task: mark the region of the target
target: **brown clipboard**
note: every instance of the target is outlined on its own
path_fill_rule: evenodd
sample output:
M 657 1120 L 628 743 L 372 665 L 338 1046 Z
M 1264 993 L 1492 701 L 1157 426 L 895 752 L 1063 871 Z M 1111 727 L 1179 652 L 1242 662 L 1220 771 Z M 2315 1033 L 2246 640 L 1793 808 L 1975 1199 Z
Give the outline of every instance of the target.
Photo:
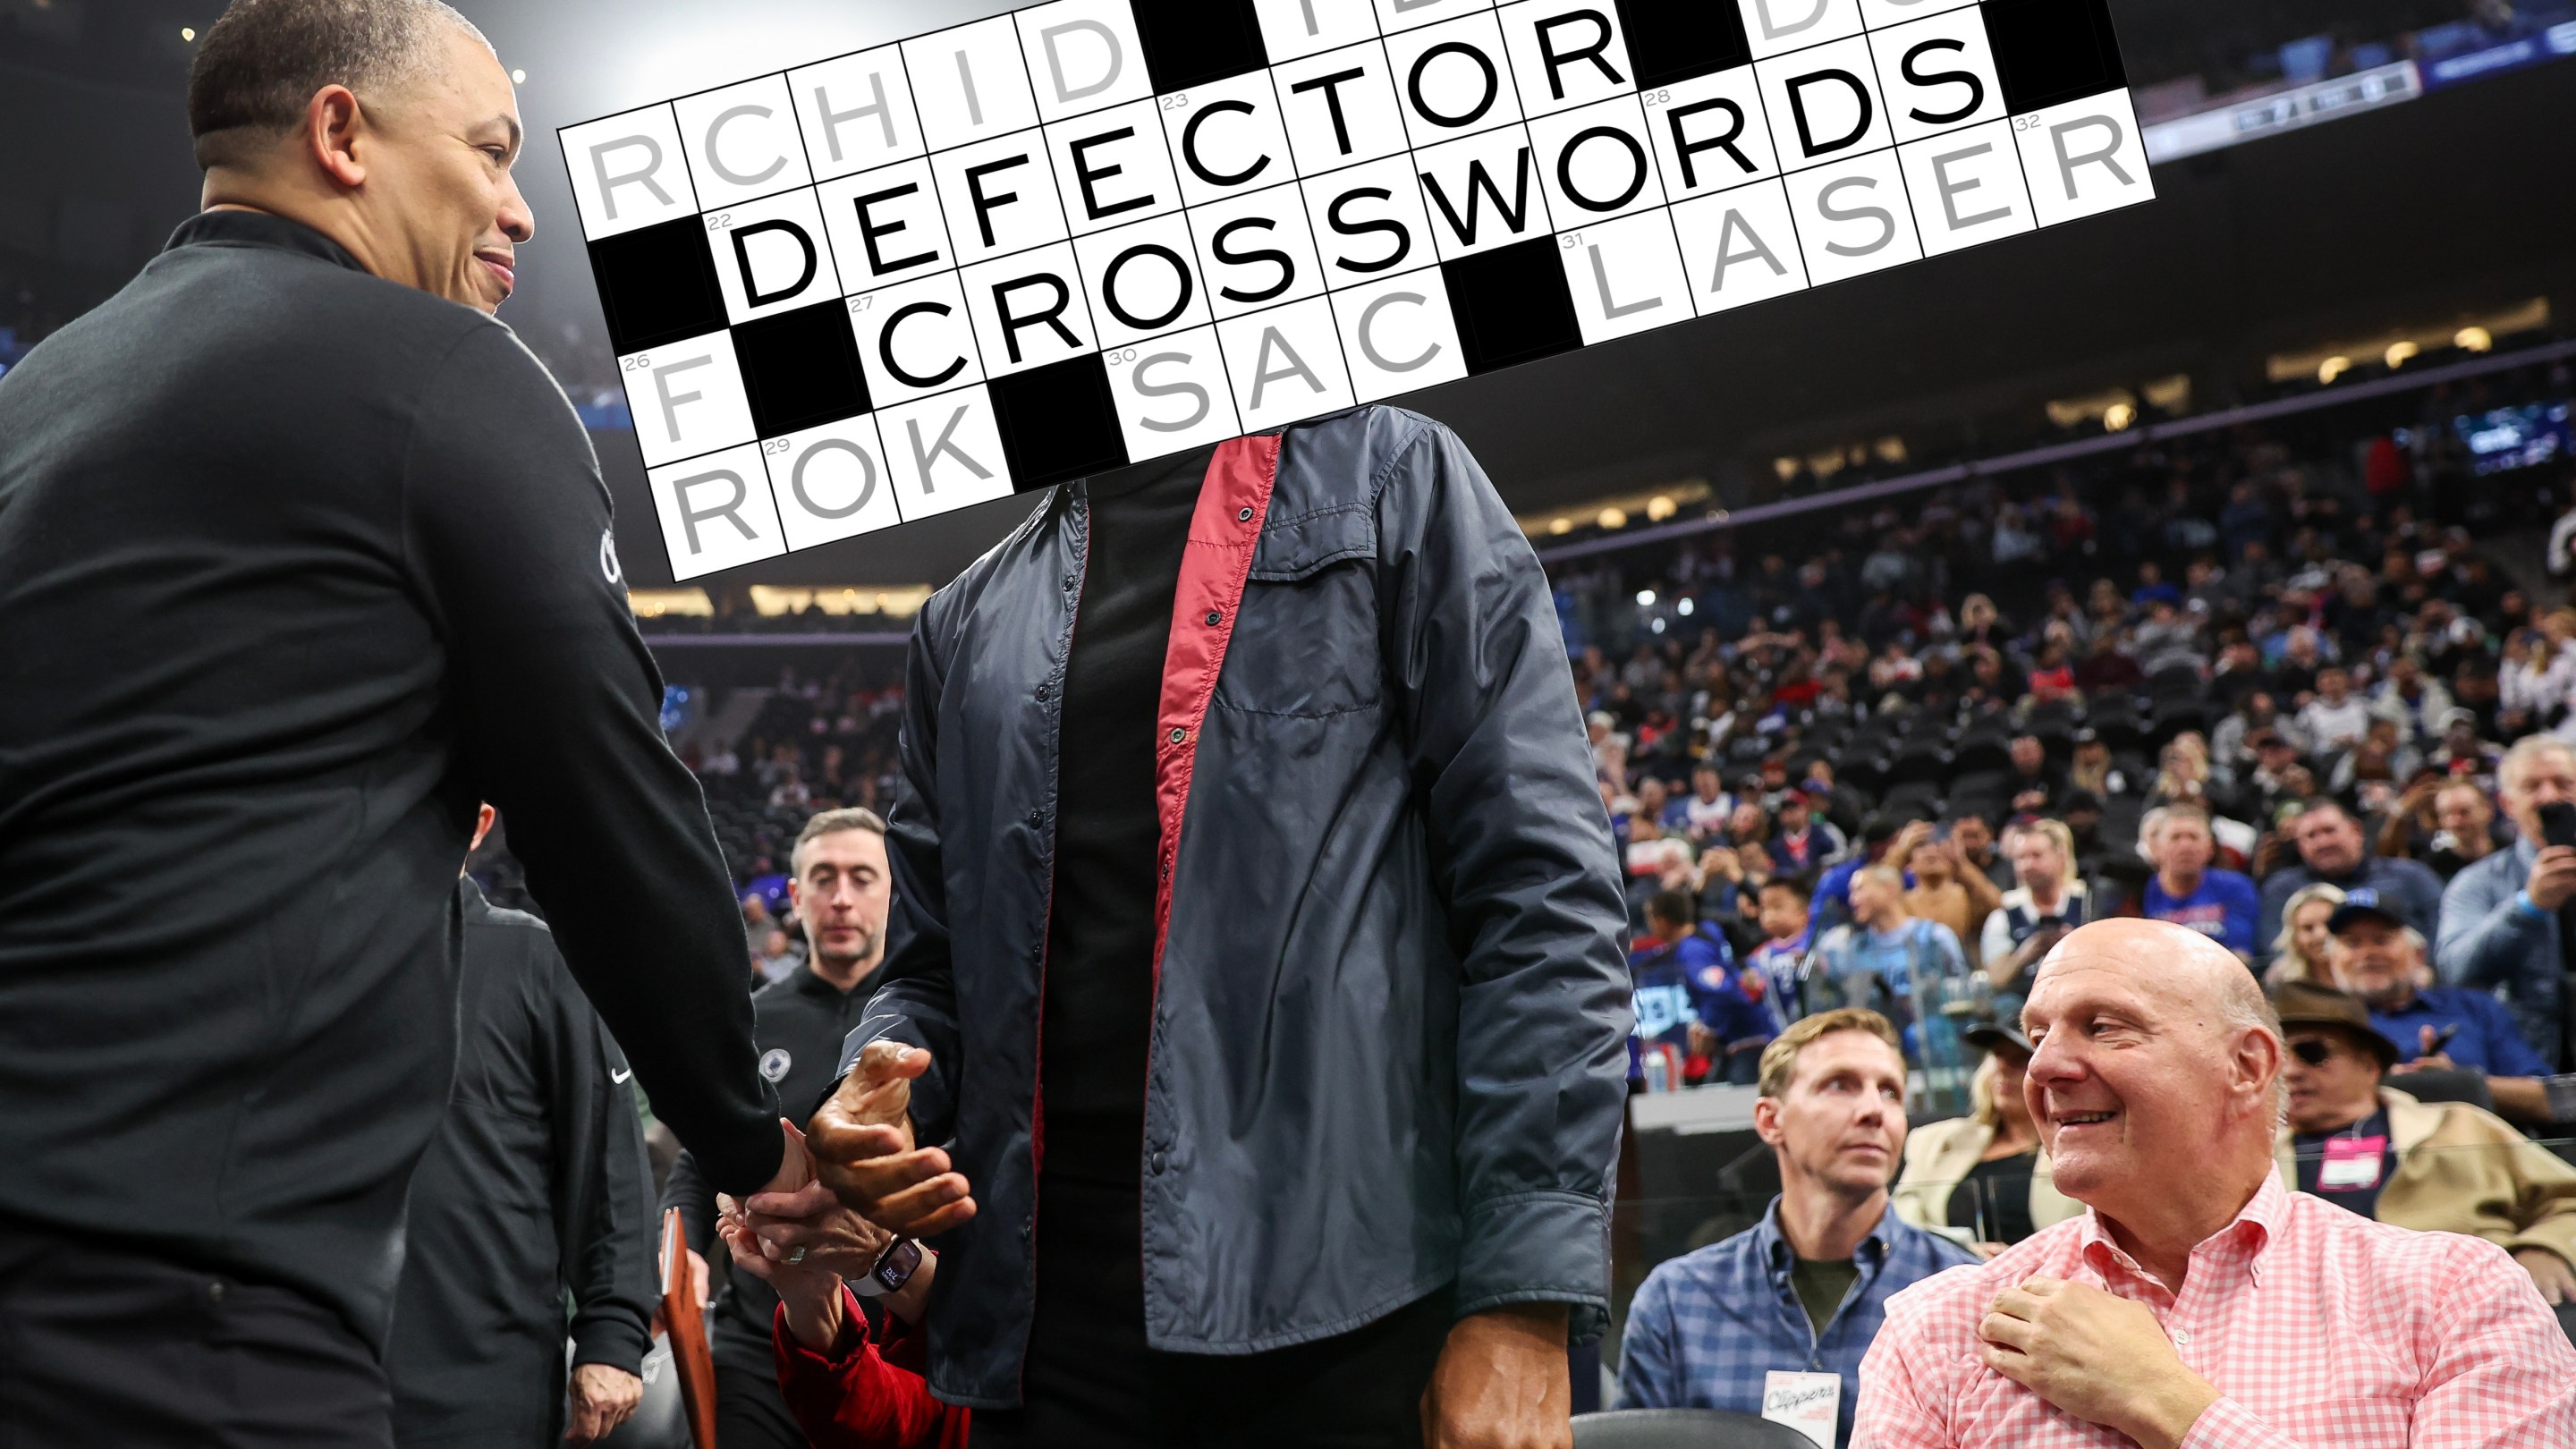
M 679 1210 L 673 1207 L 664 1214 L 660 1249 L 663 1317 L 695 1449 L 716 1449 L 716 1399 L 712 1356 L 700 1303 L 696 1301 L 686 1239 Z

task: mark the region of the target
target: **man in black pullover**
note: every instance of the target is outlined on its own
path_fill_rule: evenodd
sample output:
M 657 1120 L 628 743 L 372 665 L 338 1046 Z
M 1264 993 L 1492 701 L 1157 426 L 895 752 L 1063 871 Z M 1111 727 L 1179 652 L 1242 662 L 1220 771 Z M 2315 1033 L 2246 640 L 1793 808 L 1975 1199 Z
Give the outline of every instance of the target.
M 480 799 L 500 806 L 568 964 L 709 1180 L 736 1196 L 807 1180 L 755 1063 L 737 916 L 700 794 L 659 733 L 660 682 L 626 607 L 595 458 L 561 391 L 492 313 L 533 224 L 509 174 L 522 140 L 510 84 L 482 37 L 434 0 L 238 0 L 198 44 L 189 102 L 208 205 L 122 293 L 40 345 L 0 382 L 0 1324 L 0 1416 L 27 1445 L 199 1445 L 221 1423 L 227 1444 L 386 1445 L 390 1431 L 382 1353 L 401 1259 L 404 1190 L 444 1106 L 453 1059 L 459 915 L 454 879 Z
M 463 919 L 456 1070 L 443 1121 L 410 1182 L 403 1268 L 387 1355 L 398 1449 L 551 1449 L 562 1441 L 587 1445 L 613 1431 L 641 1400 L 640 1372 L 658 1302 L 657 1217 L 631 1068 L 567 971 L 545 921 L 491 905 L 472 878 L 457 884 Z M 475 836 L 478 847 L 493 815 L 487 805 Z

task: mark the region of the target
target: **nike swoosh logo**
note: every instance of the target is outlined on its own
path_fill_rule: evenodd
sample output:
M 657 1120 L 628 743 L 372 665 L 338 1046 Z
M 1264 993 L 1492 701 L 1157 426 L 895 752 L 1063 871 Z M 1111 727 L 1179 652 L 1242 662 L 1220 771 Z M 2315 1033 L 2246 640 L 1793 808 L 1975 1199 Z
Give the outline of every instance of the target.
M 624 1071 L 612 1071 L 612 1084 L 623 1084 L 632 1078 L 632 1069 Z

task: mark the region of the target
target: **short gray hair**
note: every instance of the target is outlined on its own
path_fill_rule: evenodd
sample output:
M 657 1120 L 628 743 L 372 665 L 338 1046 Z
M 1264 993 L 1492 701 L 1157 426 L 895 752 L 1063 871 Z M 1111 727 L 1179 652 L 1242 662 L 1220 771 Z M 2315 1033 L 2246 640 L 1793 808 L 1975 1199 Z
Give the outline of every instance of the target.
M 2509 791 L 2532 761 L 2543 755 L 2557 754 L 2576 765 L 2576 746 L 2553 735 L 2540 734 L 2525 737 L 2510 747 L 2502 758 L 2497 774 L 2498 784 Z
M 442 0 L 234 0 L 200 40 L 191 64 L 186 101 L 190 130 L 200 168 L 241 165 L 298 125 L 313 95 L 326 86 L 342 84 L 365 99 L 419 77 L 433 65 L 436 41 L 453 26 L 482 40 L 480 31 Z

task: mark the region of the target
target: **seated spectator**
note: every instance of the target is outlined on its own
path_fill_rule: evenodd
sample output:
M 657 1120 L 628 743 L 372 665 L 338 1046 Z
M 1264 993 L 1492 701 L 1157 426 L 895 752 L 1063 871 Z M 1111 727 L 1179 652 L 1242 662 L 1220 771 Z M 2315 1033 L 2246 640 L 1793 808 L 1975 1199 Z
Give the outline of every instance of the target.
M 1865 1360 L 1852 1442 L 1873 1449 L 1992 1449 L 2086 1445 L 2299 1446 L 2502 1446 L 2576 1443 L 2576 1349 L 2502 1249 L 2465 1236 L 2394 1229 L 2280 1186 L 2273 1155 L 2281 1107 L 2282 1031 L 2250 975 L 2219 945 L 2171 923 L 2106 919 L 2072 934 L 2041 971 L 2022 1018 L 2035 1047 L 2026 1089 L 2061 1190 L 2090 1209 L 1971 1269 L 1940 1275 L 1895 1296 Z
M 2017 826 L 2006 836 L 2006 852 L 2015 870 L 2017 885 L 2004 894 L 1984 926 L 1980 962 L 1995 992 L 1995 1011 L 2000 1019 L 2015 1019 L 2037 964 L 2068 931 L 2087 922 L 2091 913 L 2087 888 L 2075 874 L 2074 844 L 2066 825 L 2045 819 Z
M 2371 715 L 2367 702 L 2352 692 L 2350 673 L 2340 666 L 2330 665 L 2316 671 L 2316 695 L 2300 708 L 2294 720 L 2310 751 L 2322 758 L 2333 756 L 2359 743 L 2366 736 Z
M 1762 1048 L 1771 1038 L 1768 1017 L 1741 988 L 1724 938 L 1696 928 L 1692 896 L 1677 889 L 1654 894 L 1645 907 L 1649 933 L 1630 953 L 1635 1016 L 1630 1064 L 1631 1083 L 1643 1081 L 1642 1051 L 1666 1044 L 1706 1063 L 1705 1071 L 1685 1073 L 1687 1077 L 1752 1084 Z
M 2072 757 L 2067 774 L 2067 783 L 2071 788 L 2091 792 L 2099 796 L 2127 795 L 2132 785 L 2125 773 L 2114 767 L 2109 747 L 2090 727 L 2075 731 Z
M 1759 891 L 1758 920 L 1764 939 L 1748 956 L 1743 981 L 1748 993 L 1764 1004 L 1771 1015 L 1775 1034 L 1803 1015 L 1804 982 L 1801 974 L 1810 950 L 1810 896 L 1804 884 L 1795 877 L 1775 876 L 1765 881 Z
M 2449 691 L 2439 680 L 2426 677 L 2422 665 L 2412 653 L 2400 652 L 2389 660 L 2386 678 L 2373 690 L 2370 705 L 2374 714 L 2397 724 L 2402 744 L 2429 743 L 2443 730 L 2445 719 L 2453 705 Z
M 775 982 L 792 974 L 801 967 L 803 958 L 793 947 L 785 930 L 773 927 L 766 933 L 759 951 L 753 958 L 753 969 L 764 982 Z
M 2462 987 L 2426 984 L 2424 938 L 2382 906 L 2371 890 L 2352 890 L 2330 918 L 2332 982 L 2367 1003 L 2374 1027 L 2399 1045 L 2397 1076 L 2420 1070 L 2468 1070 L 2484 1075 L 2498 1113 L 2518 1121 L 2544 1123 L 2552 1118 L 2542 1078 L 2551 1074 L 2550 1064 L 2524 1040 L 2511 1014 L 2491 994 Z
M 2012 812 L 2016 814 L 2048 813 L 2058 807 L 2067 788 L 2066 774 L 2063 768 L 2048 759 L 2042 742 L 2034 736 L 2025 734 L 2012 739 L 2009 746 L 2010 761 L 2007 794 Z
M 1775 831 L 1769 849 L 1778 870 L 1816 880 L 1831 859 L 1845 850 L 1845 842 L 1834 826 L 1813 815 L 1814 804 L 1830 793 L 1831 788 L 1812 782 L 1779 794 L 1770 802 Z
M 2415 859 L 2427 865 L 2446 885 L 2468 866 L 2512 845 L 2514 837 L 2499 823 L 2486 791 L 2465 776 L 2453 777 L 2427 765 L 2399 798 L 2380 827 L 2379 854 Z
M 2089 790 L 2071 789 L 2063 795 L 2057 814 L 2067 830 L 2078 876 L 2089 879 L 2098 875 L 2117 858 L 2125 857 L 2127 864 L 2136 862 L 2135 841 L 2114 842 L 2102 835 L 2103 802 Z
M 2276 1155 L 2283 1183 L 2375 1220 L 2418 1230 L 2456 1232 L 2486 1239 L 2513 1254 L 2550 1305 L 2576 1297 L 2576 1169 L 2490 1113 L 2466 1103 L 2423 1103 L 2384 1084 L 2399 1048 L 2373 1025 L 2362 1001 L 2344 992 L 2309 983 L 2288 983 L 2273 994 L 2286 1036 L 2288 1105 Z
M 1943 985 L 1960 981 L 1967 973 L 1963 947 L 1947 926 L 1905 914 L 1903 876 L 1892 866 L 1871 864 L 1857 873 L 1851 882 L 1851 922 L 1826 931 L 1818 946 L 1819 969 L 1843 1004 L 1875 1008 L 1903 1023 L 1909 1058 L 1918 1055 L 1921 1044 L 1916 1028 L 1923 1013 L 1916 1008 L 1917 997 L 1936 1010 Z
M 1817 883 L 1814 900 L 1820 925 L 1830 926 L 1852 919 L 1855 911 L 1848 891 L 1860 871 L 1878 864 L 1895 864 L 1900 870 L 1917 841 L 1929 838 L 1929 822 L 1903 820 L 1893 813 L 1872 814 L 1862 825 L 1859 848 L 1828 867 Z
M 966 1449 L 972 1412 L 931 1397 L 926 1382 L 926 1339 L 919 1329 L 937 1267 L 937 1253 L 915 1244 L 920 1259 L 900 1290 L 872 1298 L 881 1308 L 875 1317 L 820 1253 L 793 1264 L 769 1257 L 739 1209 L 729 1207 L 718 1229 L 737 1265 L 773 1286 L 780 1298 L 771 1334 L 779 1384 L 797 1426 L 814 1449 Z M 896 1240 L 862 1219 L 844 1217 L 861 1235 L 843 1264 L 862 1276 Z
M 1991 822 L 1971 809 L 1954 812 L 1950 820 L 1951 840 L 1960 857 L 1962 872 L 1972 870 L 1982 875 L 2000 891 L 2015 884 L 2011 864 L 2000 849 Z
M 2142 844 L 2155 873 L 2145 884 L 2141 912 L 2148 918 L 2173 922 L 2208 936 L 2250 963 L 2255 950 L 2259 896 L 2251 879 L 2237 872 L 2212 867 L 2216 847 L 2207 811 L 2195 805 L 2175 803 L 2150 811 L 2142 823 Z
M 2267 943 L 2279 930 L 2281 908 L 2290 895 L 2310 884 L 2329 883 L 2348 891 L 2369 887 L 2403 922 L 2429 937 L 2434 933 L 2442 902 L 2443 884 L 2424 864 L 2368 854 L 2361 826 L 2345 808 L 2330 801 L 2313 802 L 2285 828 L 2293 840 L 2301 863 L 2273 871 L 2262 882 L 2262 911 L 2256 938 Z
M 1693 791 L 1677 803 L 1669 813 L 1678 817 L 1672 822 L 1694 843 L 1704 843 L 1721 838 L 1734 805 L 1722 790 L 1720 773 L 1715 765 L 1703 763 L 1693 769 Z
M 2481 738 L 2479 719 L 2473 710 L 2455 705 L 2443 715 L 2439 743 L 2426 754 L 2426 765 L 2453 777 L 2462 777 L 2491 789 L 2504 752 Z
M 2505 811 L 2520 834 L 2516 844 L 2461 870 L 2443 895 L 2435 956 L 2443 980 L 2482 991 L 2500 990 L 2511 1007 L 2523 1039 L 2552 1066 L 2565 1060 L 2564 982 L 2576 936 L 2567 919 L 2576 896 L 2576 847 L 2548 846 L 2541 812 L 2549 806 L 2576 803 L 2576 748 L 2550 736 L 2536 736 L 2515 744 L 2498 770 Z
M 1845 1008 L 1803 1018 L 1763 1053 L 1753 1126 L 1776 1156 L 1782 1187 L 1759 1223 L 1742 1233 L 1656 1266 L 1631 1301 L 1622 1346 L 1619 1402 L 1626 1408 L 1713 1408 L 1758 1415 L 1773 1371 L 1837 1374 L 1837 1442 L 1850 1442 L 1861 1360 L 1876 1336 L 1890 1295 L 1973 1256 L 1947 1239 L 1907 1223 L 1889 1209 L 1888 1188 L 1906 1132 L 1906 1070 L 1891 1023 L 1873 1012 Z
M 2276 726 L 2265 726 L 2248 736 L 2253 766 L 2240 774 L 2223 812 L 2234 818 L 2246 820 L 2261 828 L 2269 828 L 2280 822 L 2285 806 L 2303 802 L 2314 793 L 2312 772 L 2307 769 L 2293 738 Z
M 1903 1170 L 1892 1193 L 1892 1204 L 1906 1221 L 1969 1244 L 1984 1258 L 2082 1210 L 2057 1192 L 2025 1100 L 2024 1073 L 2032 1048 L 2016 1027 L 1981 1023 L 1962 1032 L 1966 1042 L 1987 1052 L 1971 1080 L 1971 1113 L 1965 1117 L 1924 1124 L 1909 1133 Z
M 1926 825 L 1903 862 L 1915 882 L 1902 896 L 1906 914 L 1941 923 L 1961 942 L 1973 969 L 1984 921 L 2000 905 L 2001 893 L 1980 873 L 1963 868 L 1953 840 Z
M 2266 987 L 2276 987 L 2287 981 L 2309 981 L 2331 985 L 2334 979 L 2330 955 L 2332 937 L 2328 925 L 2334 910 L 2344 902 L 2345 892 L 2333 885 L 2315 884 L 2295 892 L 2284 906 L 2282 927 L 2272 944 L 2272 962 L 2264 973 Z

